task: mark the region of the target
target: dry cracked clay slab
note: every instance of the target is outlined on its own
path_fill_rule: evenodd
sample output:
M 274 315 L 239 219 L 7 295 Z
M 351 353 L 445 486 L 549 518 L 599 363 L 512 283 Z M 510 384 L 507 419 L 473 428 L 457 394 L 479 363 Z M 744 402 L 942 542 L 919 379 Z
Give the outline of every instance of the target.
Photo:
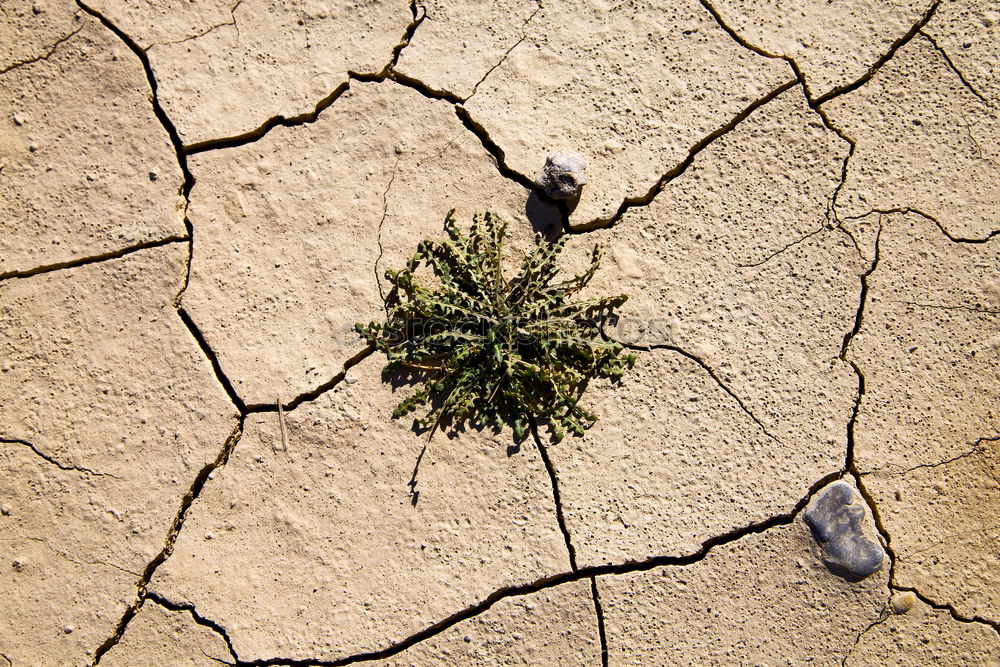
M 76 664 L 95 650 L 113 632 L 126 606 L 132 602 L 141 571 L 161 551 L 168 531 L 195 476 L 216 457 L 234 425 L 235 412 L 196 343 L 175 313 L 172 302 L 183 281 L 187 248 L 180 243 L 88 266 L 0 283 L 0 406 L 0 439 L 5 457 L 2 493 L 0 586 L 9 609 L 19 610 L 0 630 L 3 652 L 19 664 Z
M 182 174 L 166 131 L 158 122 L 149 101 L 150 89 L 140 61 L 95 19 L 82 14 L 74 22 L 74 31 L 46 58 L 0 73 L 0 277 L 117 252 L 131 247 L 184 236 Z M 9 15 L 0 16 L 0 31 L 10 32 Z M 94 81 L 101 81 L 101 95 L 93 94 Z
M 381 360 L 373 356 L 352 368 L 337 388 L 284 414 L 286 426 L 284 441 L 277 413 L 251 415 L 226 467 L 216 471 L 190 512 L 172 557 L 158 570 L 149 588 L 173 601 L 193 604 L 201 614 L 225 627 L 241 659 L 282 658 L 335 660 L 357 653 L 387 648 L 482 600 L 499 588 L 526 583 L 569 569 L 566 548 L 556 520 L 549 479 L 537 450 L 528 447 L 509 455 L 505 441 L 470 430 L 453 439 L 440 437 L 427 444 L 413 434 L 408 420 L 390 420 L 391 411 L 408 389 L 393 390 L 381 377 Z

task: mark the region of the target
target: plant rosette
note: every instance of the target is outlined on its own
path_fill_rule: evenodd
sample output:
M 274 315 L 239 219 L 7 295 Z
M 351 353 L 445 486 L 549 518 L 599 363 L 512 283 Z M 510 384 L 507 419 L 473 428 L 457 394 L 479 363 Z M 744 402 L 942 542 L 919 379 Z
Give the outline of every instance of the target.
M 605 339 L 600 327 L 627 299 L 626 295 L 573 300 L 589 283 L 599 265 L 601 249 L 594 247 L 586 271 L 560 282 L 557 258 L 565 244 L 565 237 L 551 243 L 537 236 L 534 251 L 522 260 L 518 273 L 509 279 L 504 274 L 504 247 L 507 225 L 490 213 L 476 213 L 467 236 L 462 233 L 451 210 L 444 221 L 448 240 L 423 240 L 405 268 L 384 274 L 393 287 L 386 301 L 386 322 L 354 325 L 359 334 L 388 358 L 383 374 L 408 374 L 420 386 L 397 406 L 392 416 L 397 419 L 428 405 L 428 412 L 416 420 L 418 427 L 434 429 L 446 422 L 454 428 L 465 422 L 478 429 L 489 427 L 499 433 L 508 422 L 518 443 L 524 439 L 533 420 L 549 427 L 553 440 L 560 441 L 567 432 L 580 437 L 598 418 L 579 403 L 585 389 L 592 378 L 618 379 L 636 360 L 620 343 Z M 427 266 L 434 278 L 422 281 L 417 272 Z

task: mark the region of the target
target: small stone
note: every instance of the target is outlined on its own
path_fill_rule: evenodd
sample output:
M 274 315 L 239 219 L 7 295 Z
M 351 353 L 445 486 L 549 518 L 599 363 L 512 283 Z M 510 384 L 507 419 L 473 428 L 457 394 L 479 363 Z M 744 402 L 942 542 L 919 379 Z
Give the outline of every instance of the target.
M 32 10 L 35 15 L 40 15 L 43 11 L 43 9 L 41 5 L 37 3 L 36 3 L 32 5 Z
M 15 125 L 20 127 L 24 125 L 24 118 L 18 114 L 14 114 L 12 118 Z
M 75 630 L 74 626 L 70 625 L 68 625 L 63 628 L 63 632 L 66 634 L 72 634 Z
M 472 639 L 471 636 L 467 635 L 465 635 L 463 639 L 465 643 L 471 643 Z
M 148 171 L 148 176 L 150 180 L 155 182 L 158 178 L 158 173 L 155 171 Z
M 890 606 L 894 614 L 903 614 L 911 610 L 916 603 L 918 597 L 912 592 L 906 591 L 904 592 L 899 592 L 893 595 L 890 601 Z
M 15 571 L 19 572 L 23 571 L 25 565 L 23 561 L 19 559 L 12 560 L 12 565 Z
M 885 554 L 877 539 L 865 534 L 874 532 L 867 521 L 866 505 L 858 492 L 849 484 L 843 481 L 835 481 L 819 491 L 806 508 L 804 517 L 823 553 L 823 559 L 831 571 L 853 581 L 862 579 L 881 569 Z
M 38 151 L 40 146 L 36 143 L 32 142 L 33 143 L 30 143 L 28 148 L 30 152 L 34 153 Z
M 557 152 L 549 155 L 538 181 L 538 185 L 543 188 L 546 194 L 553 199 L 570 199 L 578 196 L 582 187 L 587 181 L 585 173 L 586 164 L 582 157 L 577 154 L 569 152 Z
M 3 516 L 7 516 L 11 514 L 12 509 L 10 505 L 5 503 L 5 504 L 0 505 L 0 512 Z

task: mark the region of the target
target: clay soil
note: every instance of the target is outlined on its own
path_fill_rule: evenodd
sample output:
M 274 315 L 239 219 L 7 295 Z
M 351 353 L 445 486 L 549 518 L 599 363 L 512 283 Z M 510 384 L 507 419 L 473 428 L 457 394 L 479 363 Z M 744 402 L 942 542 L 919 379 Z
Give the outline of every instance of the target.
M 399 0 L 131 2 L 124 0 L 1 0 L 0 28 L 0 665 L 671 665 L 675 664 L 1000 665 L 1000 7 L 986 0 L 682 0 L 654 3 L 601 0 Z M 411 389 L 382 375 L 384 359 L 355 334 L 352 325 L 382 317 L 386 270 L 401 267 L 421 239 L 440 237 L 446 212 L 463 220 L 488 209 L 510 222 L 514 249 L 566 234 L 565 271 L 584 264 L 595 243 L 606 249 L 593 294 L 628 294 L 618 325 L 605 332 L 636 352 L 636 366 L 618 383 L 592 382 L 584 400 L 601 418 L 584 435 L 553 443 L 543 425 L 518 447 L 507 432 L 441 429 L 431 439 L 390 414 Z M 804 518 L 810 500 L 837 479 L 851 485 L 863 535 L 885 551 L 881 569 L 859 580 L 833 570 Z M 553 151 L 576 151 L 587 163 L 587 183 L 576 203 L 554 203 L 534 181 Z

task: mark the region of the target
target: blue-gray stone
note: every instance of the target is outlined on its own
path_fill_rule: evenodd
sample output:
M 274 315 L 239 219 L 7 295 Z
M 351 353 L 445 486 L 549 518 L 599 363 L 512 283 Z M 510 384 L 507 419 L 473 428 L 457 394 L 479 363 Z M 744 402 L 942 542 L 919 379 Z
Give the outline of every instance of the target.
M 587 181 L 585 173 L 586 164 L 582 157 L 577 154 L 569 152 L 557 152 L 549 155 L 537 184 L 543 188 L 546 194 L 553 199 L 570 199 L 579 195 L 581 188 Z
M 813 498 L 805 510 L 804 517 L 822 551 L 824 561 L 833 572 L 855 581 L 862 579 L 881 569 L 885 553 L 880 543 L 869 532 L 866 520 L 866 505 L 854 487 L 843 481 L 836 481 L 821 489 Z

